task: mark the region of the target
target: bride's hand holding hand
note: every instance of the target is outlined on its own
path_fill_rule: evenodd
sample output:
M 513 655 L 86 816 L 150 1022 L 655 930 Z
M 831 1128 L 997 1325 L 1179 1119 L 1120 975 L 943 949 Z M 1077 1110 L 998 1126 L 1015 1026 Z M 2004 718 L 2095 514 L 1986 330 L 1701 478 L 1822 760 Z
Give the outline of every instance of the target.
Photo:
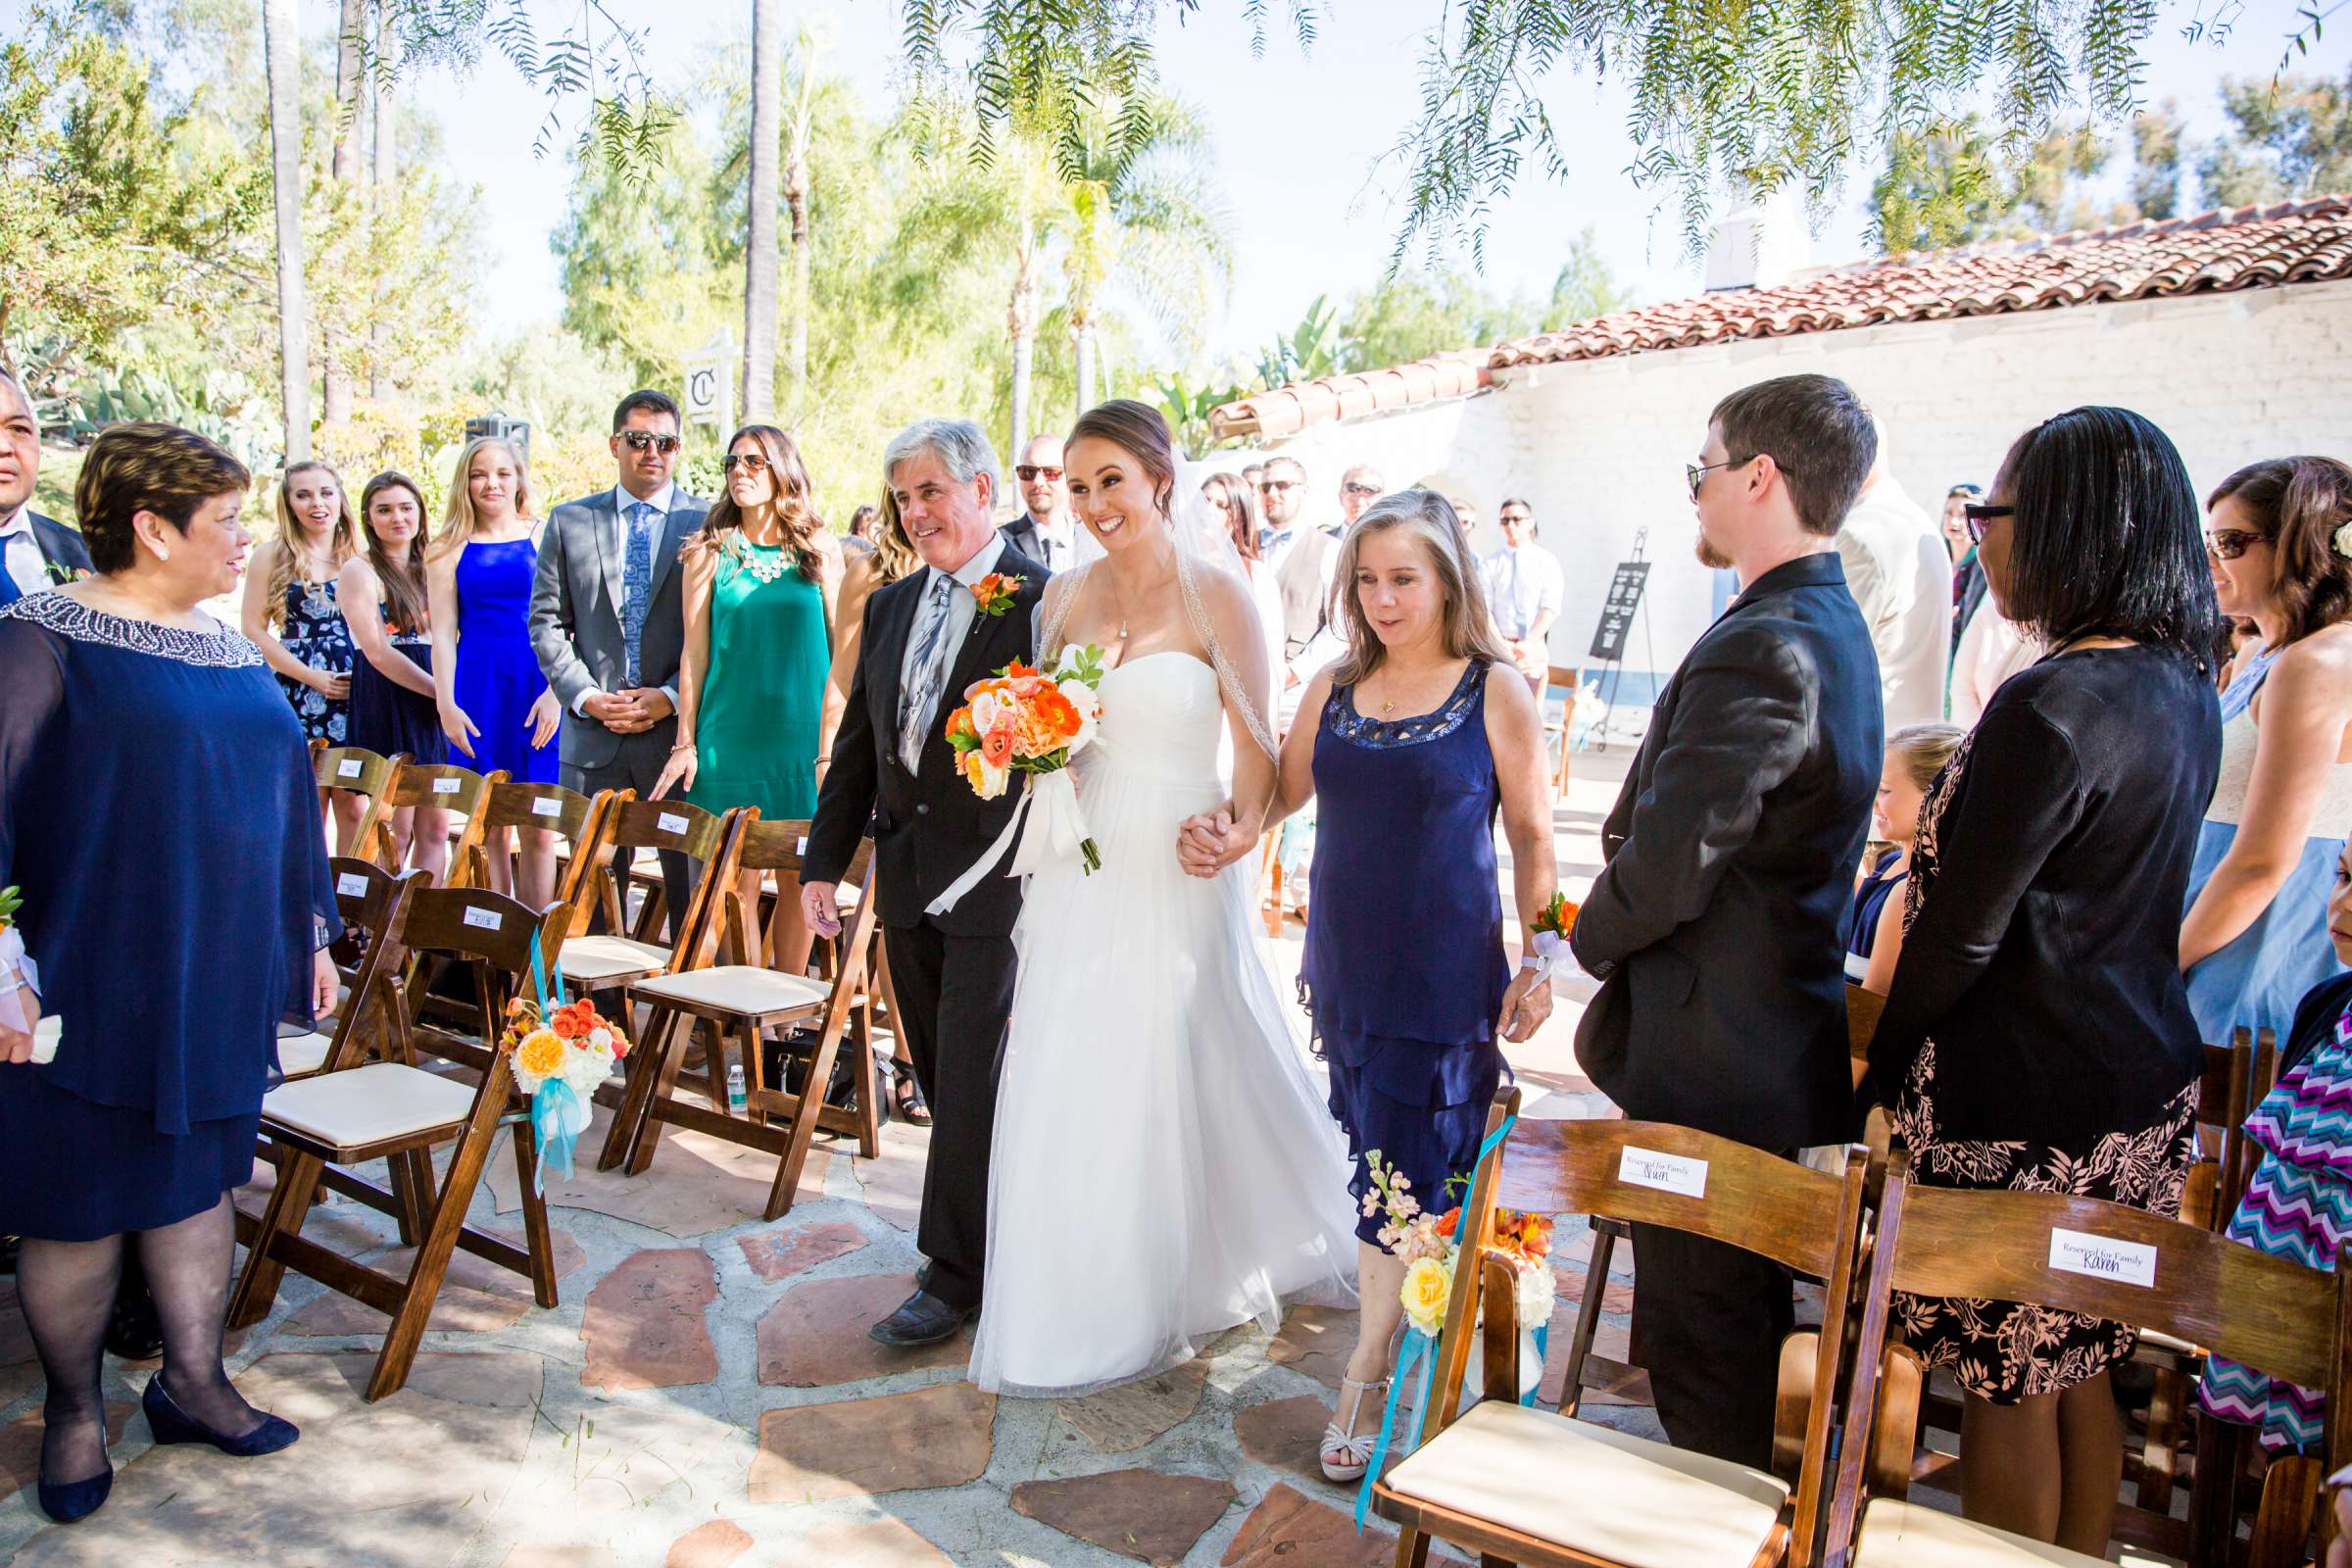
M 1533 1036 L 1552 1011 L 1553 1000 L 1550 979 L 1535 970 L 1521 968 L 1507 990 L 1501 1005 L 1501 1033 L 1506 1043 L 1523 1043 Z
M 1219 861 L 1231 820 L 1228 808 L 1221 808 L 1216 811 L 1197 814 L 1184 820 L 1179 826 L 1176 849 L 1181 867 L 1190 876 L 1212 879 L 1221 867 Z

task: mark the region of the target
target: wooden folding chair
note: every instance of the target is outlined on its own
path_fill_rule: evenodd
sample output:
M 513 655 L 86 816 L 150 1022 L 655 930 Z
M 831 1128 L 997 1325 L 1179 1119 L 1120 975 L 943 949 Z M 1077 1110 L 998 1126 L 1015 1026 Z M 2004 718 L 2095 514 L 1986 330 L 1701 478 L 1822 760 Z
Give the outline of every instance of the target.
M 231 1327 L 249 1327 L 269 1314 L 287 1266 L 388 1314 L 392 1318 L 365 1397 L 371 1401 L 397 1391 L 407 1378 L 451 1256 L 458 1248 L 531 1278 L 536 1303 L 551 1309 L 558 1299 L 546 1209 L 535 1181 L 537 1144 L 506 1054 L 494 1052 L 477 1086 L 393 1060 L 342 1065 L 273 1090 L 264 1100 L 262 1131 L 287 1152 L 228 1310 Z M 323 1168 L 417 1154 L 453 1141 L 457 1145 L 405 1279 L 358 1264 L 300 1235 Z M 533 949 L 551 969 L 564 913 L 558 906 L 536 913 L 512 899 L 476 889 L 423 889 L 413 894 L 399 934 L 412 951 L 475 961 L 483 1016 L 503 1019 L 509 999 L 530 985 Z M 512 1126 L 527 1244 L 521 1248 L 465 1225 L 466 1214 L 501 1125 Z
M 491 785 L 506 782 L 509 776 L 503 769 L 484 775 L 455 764 L 418 762 L 405 760 L 394 770 L 381 798 L 382 814 L 406 808 L 430 807 L 460 814 L 466 823 L 455 843 L 450 862 L 453 878 L 487 830 L 480 808 Z M 392 847 L 389 834 L 381 834 L 371 858 L 387 869 L 400 869 L 390 863 Z
M 1573 1327 L 1564 1369 L 1560 1413 L 1572 1417 L 1579 1413 L 1584 1391 L 1592 1390 L 1640 1403 L 1651 1403 L 1647 1375 L 1638 1363 L 1638 1355 L 1626 1361 L 1592 1353 L 1615 1246 L 1630 1239 L 1630 1228 L 1617 1220 L 1596 1216 L 1592 1223 L 1592 1239 L 1581 1285 L 1578 1313 Z M 1858 1061 L 1865 1054 L 1886 999 L 1849 983 L 1845 991 L 1850 1054 Z
M 871 841 L 860 842 L 842 880 L 864 887 L 843 936 L 838 971 L 829 982 L 746 961 L 760 953 L 760 930 L 733 884 L 734 875 L 710 874 L 718 899 L 711 920 L 724 949 L 719 965 L 646 979 L 636 995 L 652 1006 L 645 1062 L 630 1076 L 628 1095 L 599 1163 L 606 1169 L 625 1158 L 628 1175 L 649 1169 L 663 1122 L 683 1126 L 780 1156 L 763 1216 L 773 1221 L 789 1209 L 816 1128 L 856 1136 L 865 1158 L 878 1154 L 878 1108 L 875 1102 L 867 979 L 876 929 Z M 725 858 L 727 871 L 800 872 L 809 824 L 805 821 L 760 822 L 751 808 Z M 819 1035 L 803 1086 L 797 1094 L 765 1083 L 760 1034 L 767 1027 L 816 1023 Z M 688 1031 L 679 1024 L 710 1026 L 706 1088 L 710 1109 L 673 1098 Z M 725 1040 L 733 1034 L 748 1084 L 746 1116 L 730 1112 L 724 1083 Z M 826 1093 L 846 1036 L 853 1065 L 854 1107 L 827 1105 Z
M 1810 1564 L 1829 1474 L 1830 1438 L 1864 1223 L 1866 1156 L 1851 1151 L 1842 1180 L 1733 1141 L 1664 1123 L 1520 1120 L 1505 1145 L 1494 1194 L 1473 1200 L 1539 1212 L 1582 1212 L 1681 1230 L 1758 1253 L 1826 1282 L 1829 1307 L 1820 1331 L 1800 1331 L 1784 1342 L 1772 1470 L 1755 1469 L 1516 1404 L 1518 1333 L 1510 1307 L 1508 1262 L 1483 1246 L 1492 1215 L 1464 1211 L 1462 1259 L 1481 1258 L 1480 1268 L 1457 1265 L 1437 1373 L 1442 1392 L 1425 1414 L 1422 1445 L 1374 1486 L 1373 1510 L 1403 1527 L 1396 1558 L 1399 1568 L 1424 1565 L 1433 1536 L 1478 1550 L 1488 1564 L 1614 1564 L 1629 1568 L 1693 1568 Z M 1456 1417 L 1453 1395 L 1485 1295 L 1484 1388 L 1494 1392 Z M 1488 1259 L 1504 1271 L 1488 1277 Z
M 386 757 L 358 747 L 330 747 L 319 741 L 312 742 L 312 752 L 315 775 L 321 791 L 329 793 L 342 792 L 358 795 L 366 801 L 360 827 L 350 848 L 357 858 L 380 860 L 384 814 L 389 809 L 384 801 L 385 790 L 397 769 L 410 760 L 407 753 Z
M 603 910 L 608 930 L 601 934 L 572 936 L 564 942 L 562 957 L 565 985 L 578 993 L 630 989 L 645 978 L 699 966 L 708 946 L 701 942 L 705 915 L 714 895 L 713 867 L 734 829 L 736 813 L 717 815 L 683 802 L 644 802 L 621 797 L 608 807 L 600 837 L 612 855 L 590 857 L 592 886 L 579 895 Z M 634 930 L 626 923 L 622 883 L 627 874 L 626 859 L 641 850 L 680 852 L 700 863 L 699 881 L 686 908 L 672 920 L 672 939 L 667 945 L 658 941 L 662 903 L 650 894 Z
M 502 828 L 551 830 L 565 846 L 555 887 L 555 900 L 574 911 L 567 935 L 585 930 L 589 892 L 599 854 L 604 848 L 605 818 L 616 795 L 606 790 L 591 798 L 555 785 L 502 779 L 490 784 L 477 810 L 481 830 L 473 836 L 463 860 L 452 863 L 452 885 L 492 888 L 487 834 Z
M 1858 1339 L 1827 1536 L 1828 1568 L 1932 1568 L 1962 1563 L 1996 1568 L 2097 1568 L 2106 1560 L 2033 1542 L 1906 1500 L 1923 1377 L 1916 1355 L 1888 1340 L 1894 1294 L 2018 1301 L 2154 1329 L 2328 1395 L 2327 1456 L 2282 1458 L 2270 1469 L 2250 1549 L 2249 1568 L 2300 1563 L 2318 1504 L 2318 1477 L 2352 1459 L 2352 1425 L 2340 1418 L 2352 1372 L 2352 1248 L 2330 1275 L 2260 1252 L 2204 1228 L 2119 1204 L 2066 1195 L 1950 1190 L 1911 1183 L 1905 1153 L 1890 1158 Z M 2219 1566 L 2232 1559 L 2228 1541 L 2191 1544 L 2190 1561 Z M 2322 1518 L 2323 1551 L 2332 1524 Z
M 1556 723 L 1545 717 L 1546 744 L 1556 749 L 1555 793 L 1564 797 L 1570 782 L 1574 716 L 1582 683 L 1582 666 L 1562 666 L 1554 664 L 1547 669 L 1546 690 L 1559 690 L 1563 697 L 1562 711 Z

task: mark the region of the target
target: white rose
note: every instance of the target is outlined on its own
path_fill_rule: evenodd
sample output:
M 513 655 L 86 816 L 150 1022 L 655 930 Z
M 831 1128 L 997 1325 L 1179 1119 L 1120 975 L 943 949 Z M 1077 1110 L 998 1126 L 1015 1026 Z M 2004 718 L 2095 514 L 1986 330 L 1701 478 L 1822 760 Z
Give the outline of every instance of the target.
M 1519 1267 L 1514 1287 L 1515 1320 L 1520 1329 L 1532 1330 L 1547 1323 L 1553 1310 L 1556 1294 L 1556 1279 L 1548 1264 L 1539 1261 Z

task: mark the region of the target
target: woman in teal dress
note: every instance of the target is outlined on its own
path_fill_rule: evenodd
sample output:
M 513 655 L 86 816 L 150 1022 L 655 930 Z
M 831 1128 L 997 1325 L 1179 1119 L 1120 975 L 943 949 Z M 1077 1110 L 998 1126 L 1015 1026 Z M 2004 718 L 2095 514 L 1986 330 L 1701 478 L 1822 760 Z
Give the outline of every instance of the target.
M 843 571 L 839 545 L 812 511 L 808 475 L 792 439 L 772 425 L 748 425 L 727 444 L 725 492 L 710 508 L 704 525 L 681 554 L 685 642 L 679 680 L 678 740 L 653 795 L 662 799 L 680 789 L 688 802 L 712 812 L 753 805 L 766 821 L 808 819 L 814 811 L 818 767 L 841 712 L 832 682 L 829 627 Z M 810 938 L 799 915 L 798 879 L 783 877 L 767 950 L 777 967 L 798 973 L 807 963 Z M 742 891 L 748 907 L 758 908 L 759 875 L 747 872 Z

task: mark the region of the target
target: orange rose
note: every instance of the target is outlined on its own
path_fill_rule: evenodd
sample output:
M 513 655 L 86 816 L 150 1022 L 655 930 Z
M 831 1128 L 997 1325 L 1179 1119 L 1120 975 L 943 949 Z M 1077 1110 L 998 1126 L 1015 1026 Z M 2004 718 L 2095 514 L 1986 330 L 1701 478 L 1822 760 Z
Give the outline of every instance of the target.
M 990 766 L 1000 768 L 1007 766 L 1013 753 L 1015 730 L 1011 724 L 1001 724 L 981 738 L 980 754 Z
M 1450 1241 L 1454 1237 L 1461 1214 L 1461 1209 L 1457 1206 L 1438 1219 L 1436 1227 L 1438 1235 Z

